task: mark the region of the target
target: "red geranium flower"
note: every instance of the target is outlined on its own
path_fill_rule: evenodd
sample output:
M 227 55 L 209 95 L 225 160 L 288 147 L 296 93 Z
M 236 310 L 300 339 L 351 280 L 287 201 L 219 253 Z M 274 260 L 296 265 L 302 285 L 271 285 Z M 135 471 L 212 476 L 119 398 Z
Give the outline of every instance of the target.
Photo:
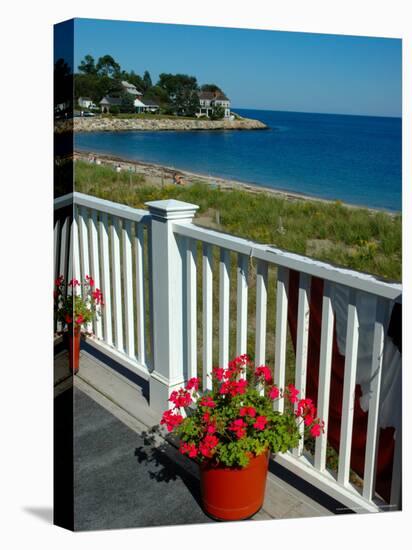
M 207 427 L 206 431 L 208 434 L 212 434 L 216 432 L 216 425 L 215 423 L 211 423 L 207 425 Z
M 84 322 L 84 318 L 83 315 L 79 314 L 76 319 L 77 320 L 75 320 L 77 324 L 82 324 Z
M 239 440 L 244 437 L 245 437 L 246 433 L 246 429 L 247 425 L 243 419 L 237 419 L 233 421 L 228 425 L 228 429 L 234 432 Z
M 273 386 L 269 392 L 269 396 L 271 399 L 275 399 L 279 397 L 280 393 L 279 389 L 277 386 Z
M 309 416 L 314 417 L 316 416 L 316 409 L 314 405 L 312 400 L 309 398 L 305 399 L 300 399 L 298 402 L 296 409 L 296 415 L 299 416 L 305 417 L 309 415 Z
M 55 280 L 55 286 L 60 286 L 62 283 L 64 279 L 64 277 L 65 276 L 61 275 Z
M 184 442 L 182 443 L 181 444 L 180 449 L 179 449 L 182 454 L 188 454 L 189 457 L 194 458 L 197 456 L 198 451 L 195 444 L 193 443 L 188 443 Z
M 237 382 L 234 383 L 234 386 L 233 391 L 235 392 L 235 396 L 237 394 L 243 394 L 246 392 L 247 386 L 247 381 L 244 379 L 242 379 Z
M 88 275 L 85 276 L 87 277 L 85 277 L 88 283 L 91 287 L 93 287 L 95 283 L 92 277 Z
M 187 383 L 186 388 L 188 390 L 194 389 L 196 391 L 198 390 L 200 381 L 199 378 L 195 377 L 190 379 L 189 380 Z
M 252 418 L 256 416 L 256 411 L 254 407 L 250 406 L 251 407 L 241 407 L 239 412 L 240 416 L 248 416 L 252 417 Z
M 272 382 L 272 375 L 270 370 L 268 366 L 263 365 L 258 367 L 257 367 L 255 371 L 255 375 L 258 377 L 263 377 L 266 382 L 268 383 Z
M 219 393 L 223 395 L 228 394 L 230 390 L 231 386 L 230 382 L 226 381 L 224 381 L 219 390 Z
M 304 423 L 306 426 L 310 426 L 314 421 L 314 417 L 310 415 L 307 415 L 304 419 Z
M 213 449 L 218 445 L 219 441 L 217 437 L 213 435 L 207 434 L 204 438 L 200 443 L 199 446 L 199 450 L 201 454 L 207 458 L 211 458 L 213 455 Z
M 322 431 L 322 427 L 320 424 L 316 423 L 310 428 L 310 432 L 313 437 L 316 437 L 320 436 L 323 430 Z
M 185 389 L 181 388 L 177 391 L 173 391 L 170 396 L 169 401 L 173 403 L 177 408 L 190 406 L 189 405 L 192 403 L 192 399 L 190 393 Z
M 201 398 L 200 403 L 201 406 L 213 408 L 216 407 L 216 404 L 210 396 L 206 395 Z
M 97 304 L 102 304 L 103 306 L 103 295 L 100 289 L 97 288 L 92 292 L 92 296 L 94 300 L 95 300 Z
M 170 432 L 183 421 L 183 416 L 171 410 L 168 410 L 163 413 L 162 418 L 160 422 L 160 424 L 165 424 L 167 428 L 168 431 Z
M 65 317 L 65 322 L 68 324 L 72 323 L 72 317 L 68 314 L 66 314 Z
M 289 384 L 286 391 L 286 394 L 288 398 L 291 403 L 296 403 L 298 400 L 297 396 L 299 393 L 299 392 L 295 387 L 293 384 Z
M 258 416 L 256 419 L 255 423 L 253 425 L 256 429 L 260 430 L 264 430 L 268 421 L 267 422 L 267 418 L 264 416 Z
M 218 381 L 222 381 L 224 374 L 224 369 L 220 367 L 213 367 L 212 371 L 213 375 Z

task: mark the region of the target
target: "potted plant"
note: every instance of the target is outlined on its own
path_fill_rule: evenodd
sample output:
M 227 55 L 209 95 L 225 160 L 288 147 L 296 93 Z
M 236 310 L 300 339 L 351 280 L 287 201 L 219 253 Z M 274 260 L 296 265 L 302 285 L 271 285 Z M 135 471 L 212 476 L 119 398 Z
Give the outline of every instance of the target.
M 254 367 L 248 355 L 241 355 L 229 363 L 227 368 L 214 367 L 212 371 L 212 390 L 199 394 L 199 378 L 191 378 L 185 387 L 172 392 L 169 399 L 172 407 L 164 412 L 160 423 L 180 438 L 180 452 L 198 462 L 200 470 L 201 494 L 204 511 L 216 520 L 236 520 L 245 519 L 255 514 L 263 504 L 269 457 L 270 453 L 285 452 L 296 447 L 300 439 L 299 424 L 304 423 L 306 435 L 318 437 L 323 432 L 323 423 L 316 415 L 316 409 L 310 399 L 298 398 L 299 391 L 291 384 L 283 390 L 274 385 L 270 369 L 266 366 Z M 284 412 L 275 411 L 273 404 L 277 399 L 284 399 Z
M 79 367 L 79 361 L 81 329 L 93 320 L 96 316 L 101 314 L 100 308 L 104 305 L 103 300 L 103 295 L 99 288 L 95 288 L 94 280 L 87 274 L 83 283 L 79 282 L 77 279 L 73 279 L 67 284 L 62 275 L 55 280 L 54 300 L 55 314 L 56 320 L 62 324 L 64 337 L 67 338 L 67 342 L 69 354 L 69 368 L 72 373 L 77 374 Z

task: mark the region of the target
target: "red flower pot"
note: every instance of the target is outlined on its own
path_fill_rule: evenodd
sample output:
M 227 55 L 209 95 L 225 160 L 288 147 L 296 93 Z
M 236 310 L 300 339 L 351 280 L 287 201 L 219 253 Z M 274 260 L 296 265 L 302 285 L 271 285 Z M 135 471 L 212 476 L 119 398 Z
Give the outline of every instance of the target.
M 74 327 L 69 325 L 68 335 L 69 357 L 69 369 L 72 374 L 77 374 L 79 367 L 80 343 L 80 336 L 81 338 L 80 330 L 80 326 L 76 325 Z
M 237 467 L 227 467 L 204 462 L 200 464 L 200 471 L 201 491 L 204 511 L 210 516 L 219 520 L 239 520 L 246 519 L 254 515 L 261 507 L 263 503 L 267 476 L 269 453 L 265 452 L 258 456 L 252 456 L 248 466 L 243 468 Z

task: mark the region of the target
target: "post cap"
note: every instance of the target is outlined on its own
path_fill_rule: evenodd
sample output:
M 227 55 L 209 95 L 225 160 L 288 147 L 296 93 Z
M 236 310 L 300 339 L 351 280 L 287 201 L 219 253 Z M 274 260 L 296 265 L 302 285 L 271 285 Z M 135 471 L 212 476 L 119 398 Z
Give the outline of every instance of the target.
M 151 215 L 157 218 L 168 220 L 185 220 L 192 219 L 200 206 L 193 204 L 173 199 L 168 199 L 166 200 L 151 201 L 144 203 L 149 209 Z

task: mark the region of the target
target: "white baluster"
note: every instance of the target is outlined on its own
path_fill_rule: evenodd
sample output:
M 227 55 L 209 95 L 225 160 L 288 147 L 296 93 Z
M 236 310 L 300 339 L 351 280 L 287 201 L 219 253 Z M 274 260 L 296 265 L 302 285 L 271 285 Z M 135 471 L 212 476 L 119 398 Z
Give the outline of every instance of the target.
M 285 389 L 286 358 L 287 336 L 288 324 L 287 326 L 288 303 L 289 269 L 278 266 L 276 301 L 276 324 L 275 347 L 275 359 L 274 382 L 280 389 Z M 274 401 L 274 410 L 283 413 L 284 409 L 284 400 L 281 398 Z
M 212 248 L 210 245 L 203 243 L 203 265 L 202 284 L 203 288 L 202 292 L 203 296 L 203 389 L 212 389 L 212 384 L 210 376 L 212 372 L 213 342 L 213 283 L 212 260 L 213 262 Z

